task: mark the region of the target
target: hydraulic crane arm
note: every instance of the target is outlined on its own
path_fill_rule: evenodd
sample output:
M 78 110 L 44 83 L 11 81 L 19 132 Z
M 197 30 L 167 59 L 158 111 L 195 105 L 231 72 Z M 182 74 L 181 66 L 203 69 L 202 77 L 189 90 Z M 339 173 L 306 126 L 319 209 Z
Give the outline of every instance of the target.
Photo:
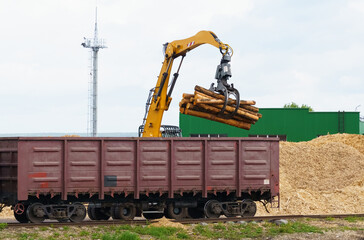
M 222 43 L 214 33 L 210 31 L 200 31 L 195 35 L 189 38 L 181 40 L 177 40 L 167 44 L 165 55 L 166 59 L 171 57 L 176 58 L 182 55 L 183 56 L 184 55 L 189 51 L 203 44 L 209 44 L 214 46 L 218 48 L 226 54 L 229 49 L 230 51 L 231 47 L 227 44 Z
M 143 137 L 161 137 L 160 127 L 164 111 L 168 110 L 171 100 L 172 100 L 171 95 L 176 81 L 178 77 L 180 68 L 183 60 L 187 52 L 203 44 L 209 44 L 219 48 L 224 58 L 229 62 L 232 54 L 232 48 L 227 44 L 222 43 L 212 31 L 201 31 L 188 39 L 178 40 L 164 44 L 165 52 L 165 57 L 158 79 L 157 83 L 152 96 L 149 108 L 147 111 L 147 115 L 144 121 Z M 180 56 L 183 56 L 177 71 L 174 75 L 171 85 L 167 94 L 170 75 L 174 59 Z M 225 84 L 227 79 L 231 74 L 229 69 L 230 75 L 226 75 Z M 230 67 L 227 63 L 224 64 Z M 223 63 L 223 59 L 222 61 L 220 67 Z

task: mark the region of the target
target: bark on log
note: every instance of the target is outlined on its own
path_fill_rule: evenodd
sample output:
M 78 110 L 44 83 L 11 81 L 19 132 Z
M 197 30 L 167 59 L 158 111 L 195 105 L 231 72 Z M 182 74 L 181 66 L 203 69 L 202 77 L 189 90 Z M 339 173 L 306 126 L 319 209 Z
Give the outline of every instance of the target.
M 216 115 L 204 112 L 201 112 L 193 110 L 186 108 L 184 113 L 190 115 L 207 119 L 223 123 L 240 128 L 242 128 L 248 130 L 250 129 L 251 125 L 251 124 L 244 122 L 238 121 L 231 119 L 226 119 L 218 117 Z
M 195 91 L 195 102 L 193 103 L 198 104 L 198 102 L 201 102 L 206 101 L 206 104 L 209 102 L 203 99 L 208 99 L 215 100 L 214 102 L 213 100 L 214 104 L 216 100 L 216 102 L 216 105 L 218 105 L 217 103 L 220 103 L 217 101 L 221 101 L 221 104 L 225 104 L 225 100 L 217 100 L 213 97 L 197 91 Z M 261 116 L 261 114 L 258 114 L 259 109 L 255 107 L 249 105 L 243 104 L 242 103 L 239 107 L 242 109 L 239 109 L 247 113 L 258 116 L 258 118 L 260 118 Z M 233 107 L 235 110 L 236 103 L 235 105 L 236 101 L 231 99 L 228 101 L 228 105 Z M 199 99 L 200 99 L 200 101 L 196 101 Z M 222 109 L 223 105 L 221 105 L 221 107 Z M 249 110 L 252 109 L 253 111 Z M 222 95 L 221 96 L 224 98 Z M 251 107 L 253 108 L 250 108 Z M 260 117 L 259 116 L 260 115 Z
M 240 107 L 255 113 L 258 113 L 259 112 L 259 108 L 258 108 L 254 106 L 244 104 L 240 104 Z
M 223 118 L 218 115 L 221 111 L 221 109 L 214 106 L 212 106 L 205 104 L 194 105 L 190 103 L 188 103 L 185 108 L 197 111 L 211 113 L 215 114 L 218 117 Z M 239 121 L 245 122 L 251 124 L 255 124 L 255 121 L 251 119 L 243 117 L 238 115 L 234 115 L 232 119 Z M 230 112 L 225 111 L 224 114 L 230 114 Z
M 204 98 L 202 99 L 195 99 L 195 103 L 198 104 L 207 104 L 211 105 L 224 104 L 224 101 L 223 100 L 219 100 L 209 99 Z
M 255 113 L 252 113 L 244 109 L 239 108 L 236 113 L 237 114 L 244 117 L 251 119 L 256 121 L 260 119 L 259 118 Z M 227 105 L 225 109 L 229 112 L 234 112 L 236 107 L 237 106 L 233 106 Z M 200 99 L 204 97 L 204 96 L 197 92 L 195 92 L 195 99 Z M 215 105 L 215 107 L 222 109 L 223 108 L 223 104 L 219 105 Z
M 206 95 L 212 96 L 212 97 L 224 100 L 226 98 L 223 95 L 215 93 L 200 86 L 195 85 L 195 91 L 196 91 L 200 92 Z M 256 103 L 255 101 L 251 100 L 241 100 L 240 103 L 241 104 L 255 105 Z M 237 103 L 236 102 L 236 100 L 232 99 L 231 99 L 233 104 Z

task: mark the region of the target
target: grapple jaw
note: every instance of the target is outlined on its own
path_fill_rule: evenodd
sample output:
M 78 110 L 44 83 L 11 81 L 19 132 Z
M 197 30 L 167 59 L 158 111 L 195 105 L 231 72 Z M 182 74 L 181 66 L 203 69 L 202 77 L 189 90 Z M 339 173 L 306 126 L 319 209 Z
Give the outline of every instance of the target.
M 222 95 L 224 95 L 225 99 L 224 105 L 219 114 L 219 116 L 226 118 L 231 118 L 235 115 L 239 108 L 240 98 L 240 96 L 238 90 L 234 88 L 233 84 L 231 84 L 231 85 L 227 83 L 228 79 L 232 76 L 231 72 L 231 68 L 229 63 L 231 60 L 231 56 L 228 54 L 224 54 L 222 57 L 220 64 L 217 67 L 215 77 L 217 80 L 217 85 L 218 86 L 214 87 L 214 83 L 212 83 L 209 90 L 212 91 L 216 92 Z M 230 97 L 235 100 L 236 100 L 236 104 L 235 109 L 232 113 L 226 114 L 224 113 Z

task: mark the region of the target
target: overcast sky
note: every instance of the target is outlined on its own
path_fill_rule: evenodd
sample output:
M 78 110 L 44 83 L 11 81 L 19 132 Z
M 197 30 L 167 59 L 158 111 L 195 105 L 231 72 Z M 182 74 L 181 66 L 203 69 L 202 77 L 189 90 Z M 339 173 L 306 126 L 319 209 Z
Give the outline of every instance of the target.
M 235 50 L 231 63 L 233 77 L 229 80 L 240 92 L 242 99 L 256 100 L 256 106 L 263 108 L 278 108 L 289 102 L 309 105 L 316 111 L 364 111 L 364 1 L 356 0 L 297 1 L 281 0 L 232 1 L 198 0 L 172 1 L 132 1 L 98 0 L 98 15 L 99 37 L 106 39 L 108 48 L 100 50 L 99 57 L 98 114 L 98 132 L 136 132 L 142 121 L 149 89 L 155 86 L 163 58 L 161 44 L 192 36 L 201 30 L 212 30 L 224 43 L 228 43 Z M 90 51 L 81 46 L 84 37 L 93 37 L 96 1 L 84 0 L 0 0 L 0 30 L 1 34 L 0 81 L 0 133 L 70 132 L 87 132 L 88 83 L 90 79 Z M 209 45 L 203 45 L 187 54 L 176 85 L 170 110 L 165 112 L 163 123 L 177 125 L 179 116 L 178 105 L 183 92 L 192 93 L 196 84 L 207 88 L 214 80 L 215 71 L 221 57 L 218 49 Z

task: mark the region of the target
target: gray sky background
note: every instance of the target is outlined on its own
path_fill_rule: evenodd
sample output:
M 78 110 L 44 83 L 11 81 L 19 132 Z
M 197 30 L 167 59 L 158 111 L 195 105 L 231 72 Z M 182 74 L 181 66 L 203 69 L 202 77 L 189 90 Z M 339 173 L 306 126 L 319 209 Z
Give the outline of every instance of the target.
M 163 59 L 162 43 L 189 37 L 201 30 L 215 31 L 220 40 L 231 45 L 235 51 L 231 63 L 233 76 L 230 81 L 240 92 L 242 99 L 256 100 L 258 107 L 282 107 L 285 103 L 294 102 L 312 106 L 315 111 L 355 111 L 364 112 L 364 1 L 356 0 L 305 1 L 271 0 L 179 1 L 132 1 L 98 0 L 99 37 L 106 39 L 108 48 L 99 51 L 98 132 L 136 132 L 142 120 L 149 89 L 155 86 Z M 0 0 L 1 57 L 0 62 L 0 133 L 65 132 L 87 132 L 87 117 L 90 53 L 80 45 L 85 37 L 93 37 L 95 7 L 96 1 L 72 0 Z M 183 92 L 192 93 L 196 84 L 207 87 L 214 81 L 215 69 L 221 58 L 219 50 L 209 45 L 203 45 L 187 54 L 176 85 L 170 110 L 165 112 L 163 123 L 178 125 L 178 105 Z

